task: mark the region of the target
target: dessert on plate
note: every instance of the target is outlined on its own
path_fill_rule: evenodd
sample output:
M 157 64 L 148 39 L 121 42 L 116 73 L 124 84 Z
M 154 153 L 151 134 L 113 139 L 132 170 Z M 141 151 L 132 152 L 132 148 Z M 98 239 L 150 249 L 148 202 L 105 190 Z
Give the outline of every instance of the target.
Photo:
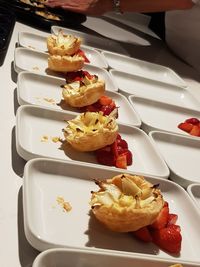
M 101 148 L 113 143 L 117 137 L 118 131 L 118 126 L 115 118 L 111 114 L 108 116 L 104 116 L 102 112 L 86 112 L 82 113 L 73 119 L 67 122 L 68 124 L 63 131 L 64 131 L 65 140 L 75 149 L 79 151 L 85 152 L 90 151 L 94 151 Z
M 89 62 L 89 61 L 82 50 L 80 50 L 81 40 L 81 39 L 72 35 L 66 35 L 61 31 L 59 31 L 58 35 L 51 35 L 51 36 L 47 38 L 47 46 L 49 54 L 48 61 L 48 66 L 50 70 L 61 72 L 68 72 L 77 71 L 83 68 L 84 62 Z
M 98 76 L 89 74 L 87 71 L 82 71 L 81 69 L 81 71 L 69 73 L 67 75 L 66 84 L 62 86 L 63 88 L 62 94 L 64 99 L 66 103 L 73 107 L 79 107 L 79 108 L 87 106 L 92 104 L 98 101 L 100 97 L 104 94 L 105 90 L 105 83 L 104 81 L 99 79 Z

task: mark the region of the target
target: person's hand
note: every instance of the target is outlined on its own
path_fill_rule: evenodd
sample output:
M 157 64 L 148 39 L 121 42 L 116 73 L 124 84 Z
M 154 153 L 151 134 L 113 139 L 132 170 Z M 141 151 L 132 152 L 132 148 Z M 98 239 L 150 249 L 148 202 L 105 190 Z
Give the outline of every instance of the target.
M 102 15 L 107 12 L 112 11 L 113 7 L 113 5 L 112 0 L 48 0 L 48 2 L 46 4 L 47 6 L 52 7 L 61 7 L 64 9 L 71 11 L 88 15 Z

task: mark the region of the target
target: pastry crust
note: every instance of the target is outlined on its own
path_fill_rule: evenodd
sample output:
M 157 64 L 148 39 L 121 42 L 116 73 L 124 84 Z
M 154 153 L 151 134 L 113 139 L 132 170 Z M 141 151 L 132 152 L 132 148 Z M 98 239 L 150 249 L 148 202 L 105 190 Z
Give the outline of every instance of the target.
M 113 231 L 120 232 L 130 232 L 135 231 L 145 226 L 152 224 L 155 220 L 160 212 L 164 204 L 163 198 L 159 189 L 147 181 L 141 176 L 125 174 L 121 174 L 110 179 L 103 181 L 97 181 L 96 183 L 100 186 L 100 190 L 97 192 L 92 192 L 91 203 L 93 213 L 97 219 L 105 225 L 105 226 Z
M 50 55 L 49 54 L 48 61 L 48 68 L 51 70 L 59 72 L 71 72 L 80 70 L 83 67 L 84 63 L 84 58 L 78 55 L 70 56 L 51 55 Z
M 83 79 L 83 82 L 78 81 L 64 85 L 64 88 L 62 94 L 64 99 L 66 103 L 73 107 L 82 107 L 90 105 L 98 101 L 100 97 L 104 94 L 105 90 L 105 82 L 95 77 L 92 79 L 88 79 L 86 76 L 85 79 Z M 84 81 L 85 80 L 86 80 L 85 84 Z
M 101 148 L 111 144 L 114 142 L 117 136 L 118 128 L 115 118 L 111 116 L 103 116 L 103 112 L 87 112 L 79 115 L 74 119 L 69 121 L 67 126 L 64 130 L 64 135 L 68 143 L 70 143 L 73 148 L 79 151 L 85 152 L 90 151 L 94 151 Z
M 81 39 L 72 35 L 65 35 L 61 30 L 56 37 L 56 35 L 52 35 L 47 38 L 47 46 L 48 50 L 51 55 L 58 55 L 62 56 L 67 55 L 74 55 L 80 48 L 81 43 Z

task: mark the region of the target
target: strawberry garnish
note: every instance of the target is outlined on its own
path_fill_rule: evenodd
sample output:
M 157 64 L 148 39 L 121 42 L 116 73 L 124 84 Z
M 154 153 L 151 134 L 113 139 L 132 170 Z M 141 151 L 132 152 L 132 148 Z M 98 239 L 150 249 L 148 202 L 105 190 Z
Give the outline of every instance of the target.
M 105 165 L 111 166 L 115 166 L 118 168 L 126 169 L 127 167 L 128 166 L 132 164 L 132 154 L 130 150 L 128 149 L 128 145 L 126 141 L 118 134 L 118 135 L 114 143 L 110 145 L 96 151 L 97 161 L 102 164 Z
M 84 58 L 84 60 L 86 63 L 90 63 L 90 61 L 85 54 L 86 53 L 82 50 L 80 49 L 75 53 L 78 55 Z
M 151 233 L 152 238 L 154 243 L 164 250 L 171 253 L 180 253 L 181 247 L 182 238 L 179 228 L 174 227 L 174 225 L 170 225 L 166 227 L 161 229 L 153 230 Z
M 180 123 L 178 126 L 178 128 L 184 131 L 189 133 L 192 129 L 193 127 L 193 125 L 192 124 L 187 122 L 182 122 L 184 123 Z
M 133 232 L 133 235 L 140 240 L 141 240 L 145 242 L 152 242 L 152 237 L 150 232 L 148 228 L 147 227 L 143 227 L 139 229 L 138 230 Z
M 176 214 L 169 214 L 168 219 L 167 225 L 172 225 L 176 223 L 178 218 L 178 215 Z
M 178 128 L 190 134 L 191 135 L 195 136 L 199 136 L 200 138 L 200 120 L 197 118 L 188 118 L 190 119 L 186 119 L 185 122 L 180 123 L 178 126 Z
M 169 208 L 168 206 L 164 206 L 160 212 L 154 223 L 151 226 L 152 228 L 157 229 L 161 229 L 165 227 L 168 223 L 169 215 Z

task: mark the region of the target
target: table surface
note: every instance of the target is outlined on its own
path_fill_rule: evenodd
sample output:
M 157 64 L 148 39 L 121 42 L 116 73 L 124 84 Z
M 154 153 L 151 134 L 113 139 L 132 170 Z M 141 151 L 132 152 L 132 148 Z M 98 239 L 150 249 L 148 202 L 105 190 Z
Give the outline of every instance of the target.
M 0 256 L 0 267 L 16 267 L 21 266 L 26 267 L 31 266 L 33 261 L 39 252 L 32 248 L 27 241 L 24 233 L 22 195 L 23 173 L 25 162 L 16 152 L 15 131 L 15 118 L 18 105 L 16 91 L 16 86 L 17 76 L 13 69 L 14 51 L 18 37 L 18 32 L 25 31 L 42 34 L 41 31 L 18 22 L 16 22 L 15 26 L 4 64 L 0 69 L 0 80 L 2 81 L 1 90 L 3 93 L 0 109 L 0 123 L 1 121 L 0 142 L 1 151 L 0 155 L 2 183 L 0 187 Z M 189 91 L 200 100 L 200 75 L 187 65 L 177 58 L 169 51 L 165 45 L 154 33 L 149 30 L 143 20 L 135 21 L 127 20 L 125 24 L 118 20 L 113 24 L 114 19 L 111 15 L 110 17 L 98 18 L 90 17 L 83 25 L 83 30 L 96 35 L 102 35 L 111 37 L 116 40 L 120 40 L 120 44 L 134 57 L 164 65 L 172 68 L 187 82 Z M 48 35 L 44 31 L 43 34 Z

